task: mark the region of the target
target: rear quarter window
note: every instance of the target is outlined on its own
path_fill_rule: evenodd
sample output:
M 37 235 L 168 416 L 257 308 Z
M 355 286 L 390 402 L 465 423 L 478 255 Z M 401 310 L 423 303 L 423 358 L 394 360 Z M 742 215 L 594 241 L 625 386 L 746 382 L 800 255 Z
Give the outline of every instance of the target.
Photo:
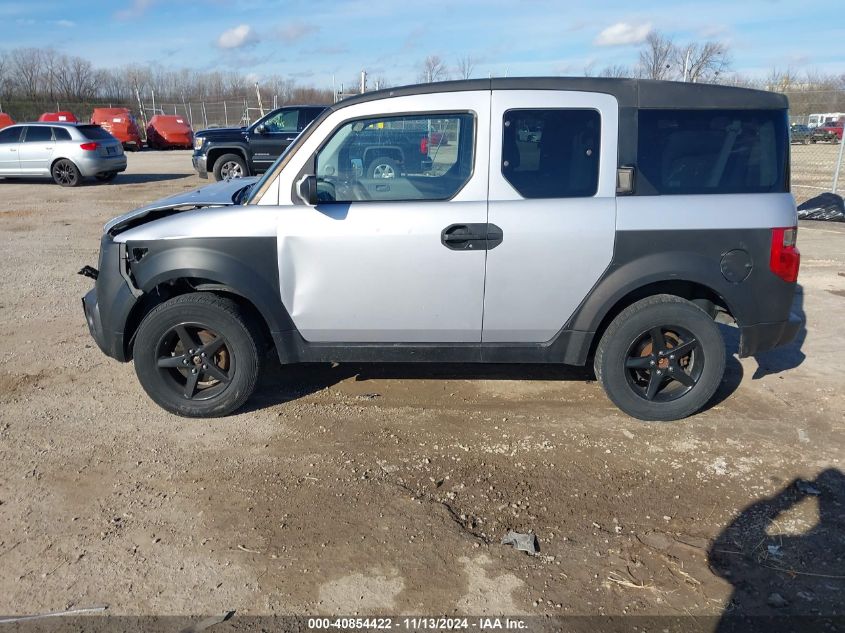
M 67 141 L 71 140 L 71 136 L 69 131 L 64 128 L 60 128 L 56 127 L 58 128 L 53 128 L 53 132 L 55 140 L 60 141 Z
M 114 140 L 114 138 L 108 131 L 97 125 L 84 125 L 77 128 L 80 133 L 87 139 L 92 140 Z
M 521 196 L 525 199 L 587 197 L 595 195 L 598 186 L 601 120 L 598 111 L 586 109 L 530 109 L 526 110 L 510 110 L 505 113 L 503 124 L 503 143 L 501 169 L 504 177 Z
M 788 192 L 788 127 L 786 111 L 772 110 L 709 110 L 640 110 L 638 116 L 638 193 L 665 195 Z

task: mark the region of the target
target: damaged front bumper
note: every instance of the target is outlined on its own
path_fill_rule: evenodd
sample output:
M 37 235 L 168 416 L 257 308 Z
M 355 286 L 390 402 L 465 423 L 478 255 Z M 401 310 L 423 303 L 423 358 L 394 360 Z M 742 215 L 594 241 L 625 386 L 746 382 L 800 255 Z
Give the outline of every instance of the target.
M 101 241 L 100 266 L 94 286 L 82 299 L 83 312 L 91 335 L 99 347 L 105 354 L 122 362 L 130 360 L 125 339 L 127 325 L 138 298 L 122 275 L 121 245 L 112 241 L 106 234 Z

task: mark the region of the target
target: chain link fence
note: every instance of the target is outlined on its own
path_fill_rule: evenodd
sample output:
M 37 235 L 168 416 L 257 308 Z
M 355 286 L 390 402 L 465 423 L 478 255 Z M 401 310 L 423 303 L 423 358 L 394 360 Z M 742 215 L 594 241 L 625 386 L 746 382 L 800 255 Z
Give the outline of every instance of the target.
M 785 92 L 790 102 L 791 168 L 792 189 L 798 204 L 826 192 L 842 193 L 845 188 L 845 176 L 843 166 L 842 122 L 845 118 L 845 90 L 797 90 Z M 828 122 L 839 122 L 839 128 L 826 126 Z
M 790 99 L 791 167 L 791 180 L 792 190 L 799 204 L 822 193 L 829 192 L 841 193 L 845 188 L 845 167 L 843 157 L 842 128 L 832 133 L 825 132 L 824 122 L 845 120 L 845 90 L 797 90 L 784 92 Z M 281 104 L 274 99 L 268 103 L 259 104 L 255 96 L 251 98 L 232 99 L 221 101 L 187 100 L 183 102 L 154 103 L 145 99 L 142 110 L 137 102 L 95 102 L 51 100 L 18 100 L 0 101 L 0 112 L 7 112 L 15 121 L 35 121 L 43 112 L 60 111 L 72 111 L 80 121 L 89 121 L 93 110 L 98 107 L 125 107 L 135 114 L 141 128 L 155 114 L 173 114 L 183 116 L 195 130 L 219 127 L 236 127 L 249 125 L 274 107 Z
M 273 100 L 268 104 L 260 104 L 254 99 L 234 99 L 214 102 L 198 100 L 175 103 L 169 102 L 162 103 L 145 101 L 142 109 L 137 102 L 119 101 L 14 100 L 0 100 L 0 111 L 8 114 L 17 122 L 37 121 L 41 114 L 48 112 L 68 111 L 73 113 L 78 120 L 84 122 L 89 121 L 95 108 L 126 108 L 135 116 L 140 126 L 145 127 L 150 118 L 156 114 L 176 115 L 185 118 L 195 131 L 210 128 L 247 126 L 275 107 Z

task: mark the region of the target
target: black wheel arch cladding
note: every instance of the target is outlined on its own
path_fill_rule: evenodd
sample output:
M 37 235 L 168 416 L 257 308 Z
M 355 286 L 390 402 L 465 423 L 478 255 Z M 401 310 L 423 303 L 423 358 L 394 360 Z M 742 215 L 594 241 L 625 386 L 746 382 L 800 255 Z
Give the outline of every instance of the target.
M 189 238 L 174 240 L 131 241 L 126 244 L 130 255 L 130 268 L 132 276 L 139 288 L 145 293 L 151 292 L 161 284 L 186 279 L 203 279 L 219 285 L 232 293 L 243 297 L 255 307 L 271 331 L 284 331 L 293 329 L 293 324 L 281 301 L 279 286 L 276 237 L 226 237 L 222 238 Z M 137 249 L 146 251 L 139 261 L 131 261 L 131 254 Z

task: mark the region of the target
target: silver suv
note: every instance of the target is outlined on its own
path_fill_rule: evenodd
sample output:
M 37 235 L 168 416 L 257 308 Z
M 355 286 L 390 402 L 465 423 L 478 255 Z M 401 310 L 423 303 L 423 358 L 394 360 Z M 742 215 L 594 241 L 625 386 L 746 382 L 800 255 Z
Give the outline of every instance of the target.
M 254 390 L 265 350 L 274 350 L 282 363 L 345 362 L 590 363 L 612 402 L 641 420 L 674 420 L 697 412 L 712 398 L 724 374 L 726 350 L 716 319 L 738 325 L 742 357 L 792 341 L 801 323 L 791 312 L 800 259 L 796 246 L 796 207 L 788 186 L 789 136 L 786 98 L 779 94 L 731 87 L 638 80 L 533 78 L 459 81 L 391 89 L 343 100 L 324 111 L 261 178 L 224 182 L 154 203 L 108 222 L 102 237 L 99 270 L 86 268 L 97 284 L 82 300 L 89 329 L 103 352 L 121 361 L 134 360 L 137 376 L 150 397 L 168 411 L 187 416 L 222 416 L 241 406 Z M 370 157 L 393 166 L 389 174 L 368 171 Z
M 100 181 L 107 182 L 113 180 L 117 174 L 126 170 L 127 162 L 121 143 L 98 125 L 59 123 L 29 123 L 10 126 L 0 130 L 0 177 L 51 177 L 58 185 L 70 187 L 79 185 L 84 177 L 93 177 Z

